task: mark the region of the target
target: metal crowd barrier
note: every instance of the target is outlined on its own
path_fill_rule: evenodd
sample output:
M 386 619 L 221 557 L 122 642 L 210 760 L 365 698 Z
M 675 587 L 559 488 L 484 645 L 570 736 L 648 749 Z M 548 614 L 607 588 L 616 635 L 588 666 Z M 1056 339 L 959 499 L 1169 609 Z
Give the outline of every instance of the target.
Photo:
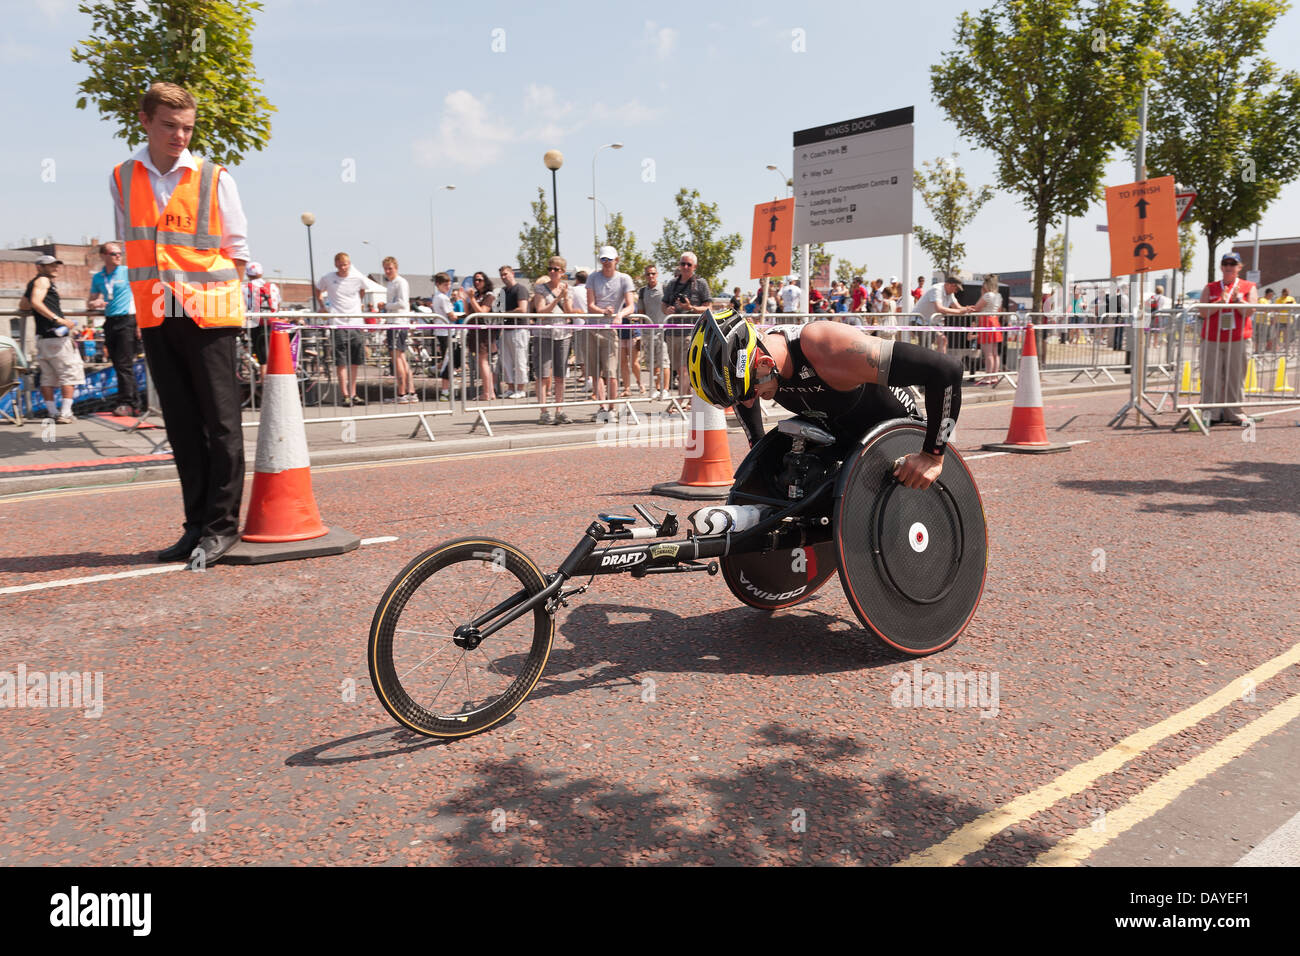
M 305 414 L 307 423 L 410 417 L 418 417 L 430 441 L 434 438 L 424 421 L 425 415 L 450 415 L 455 411 L 474 415 L 471 433 L 481 427 L 491 437 L 490 414 L 607 405 L 623 407 L 632 422 L 639 422 L 632 401 L 646 401 L 653 389 L 654 358 L 665 353 L 682 384 L 677 392 L 663 397 L 672 412 L 686 417 L 681 402 L 689 393 L 686 374 L 679 362 L 685 359 L 685 340 L 693 323 L 653 323 L 643 314 L 632 314 L 627 322 L 616 324 L 587 321 L 600 316 L 576 314 L 564 316 L 582 323 L 553 322 L 557 313 L 481 313 L 482 323 L 423 321 L 434 317 L 426 313 L 400 313 L 411 324 L 367 323 L 366 317 L 390 318 L 393 313 L 368 313 L 343 316 L 325 313 L 282 312 L 261 314 L 275 323 L 295 322 L 302 344 L 298 361 L 306 408 L 340 407 L 335 375 L 334 330 L 360 331 L 367 339 L 367 359 L 358 376 L 355 392 L 367 394 L 366 412 L 358 413 L 352 405 L 345 414 Z M 618 331 L 639 331 L 648 348 L 643 349 L 653 385 L 638 396 L 608 395 L 602 399 L 590 398 L 537 401 L 538 342 L 568 336 L 571 346 L 563 375 L 566 393 L 581 392 L 590 372 L 588 359 L 600 357 L 589 339 L 602 334 L 613 348 L 617 379 Z M 524 370 L 524 391 L 532 390 L 530 399 L 480 399 L 484 386 L 476 356 L 482 347 L 489 349 L 488 369 L 494 383 L 501 383 L 501 336 L 513 332 L 528 333 L 527 366 Z M 405 410 L 398 404 L 387 332 L 398 329 L 408 330 L 408 354 L 418 401 Z M 639 386 L 642 356 L 637 356 L 635 374 Z M 381 412 L 369 411 L 376 392 Z M 537 332 L 554 333 L 543 339 Z
M 470 430 L 492 435 L 490 415 L 606 405 L 620 408 L 632 424 L 640 424 L 634 404 L 658 389 L 655 360 L 663 356 L 679 381 L 677 392 L 663 397 L 669 413 L 686 416 L 683 403 L 691 395 L 683 365 L 692 320 L 658 323 L 637 312 L 621 325 L 590 321 L 601 316 L 565 313 L 563 322 L 551 323 L 558 313 L 480 313 L 483 324 L 439 322 L 429 313 L 401 313 L 403 324 L 390 323 L 393 313 L 334 314 L 284 311 L 247 315 L 261 324 L 246 329 L 239 356 L 239 373 L 246 409 L 258 411 L 262 370 L 252 340 L 277 327 L 290 331 L 306 424 L 409 418 L 419 420 L 410 437 L 435 438 L 426 419 L 458 412 L 475 416 Z M 1166 384 L 1159 411 L 1171 397 L 1181 411 L 1178 376 L 1199 375 L 1200 356 L 1188 358 L 1186 310 L 1171 310 L 1146 317 L 1124 314 L 998 313 L 999 328 L 975 326 L 976 315 L 943 317 L 942 324 L 923 325 L 920 313 L 748 313 L 746 318 L 769 326 L 827 319 L 858 325 L 868 333 L 934 348 L 945 338 L 947 351 L 963 360 L 965 378 L 1015 385 L 1025 320 L 1032 320 L 1039 335 L 1040 369 L 1100 380 L 1131 367 L 1135 331 L 1143 335 L 1146 371 Z M 526 376 L 526 399 L 482 399 L 479 362 L 471 359 L 470 338 L 497 336 L 496 347 L 489 343 L 489 373 L 499 382 L 500 335 L 521 331 L 529 334 L 529 366 L 536 366 L 538 332 L 572 336 L 564 377 L 566 401 L 537 401 L 536 374 Z M 613 347 L 617 381 L 619 331 L 640 332 L 643 346 L 633 373 L 639 385 L 643 369 L 650 374 L 649 388 L 640 395 L 587 396 L 584 380 L 593 379 L 588 361 L 597 357 L 589 339 L 600 334 Z M 365 398 L 365 407 L 340 405 L 334 331 L 342 328 L 363 333 L 366 361 L 360 368 L 354 391 Z M 1253 397 L 1261 382 L 1297 374 L 1295 324 L 1271 320 L 1269 341 L 1276 344 L 1267 361 L 1254 363 L 1255 379 L 1245 383 Z M 388 333 L 405 328 L 416 402 L 399 403 Z M 998 371 L 986 370 L 979 336 L 1001 331 Z M 108 364 L 101 329 L 92 339 L 80 341 L 84 356 Z M 1268 306 L 1268 310 L 1295 310 L 1295 306 Z
M 1173 345 L 1168 388 L 1156 410 L 1161 410 L 1171 398 L 1173 410 L 1183 412 L 1173 428 L 1192 421 L 1201 432 L 1208 432 L 1207 419 L 1222 417 L 1235 419 L 1243 408 L 1251 408 L 1250 419 L 1288 412 L 1300 404 L 1300 342 L 1295 329 L 1300 320 L 1300 304 L 1259 304 L 1243 311 L 1250 319 L 1251 337 L 1219 342 L 1207 341 L 1203 335 L 1207 312 L 1232 311 L 1220 303 L 1190 303 L 1184 310 L 1173 310 L 1170 328 L 1178 328 Z

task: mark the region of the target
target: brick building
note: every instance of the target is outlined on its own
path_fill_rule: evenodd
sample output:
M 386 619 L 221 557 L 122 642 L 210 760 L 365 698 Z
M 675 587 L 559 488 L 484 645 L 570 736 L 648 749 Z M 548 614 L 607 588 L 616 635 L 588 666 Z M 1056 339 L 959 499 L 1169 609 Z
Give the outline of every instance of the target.
M 1261 289 L 1285 284 L 1300 272 L 1300 237 L 1260 240 L 1259 269 L 1261 273 L 1259 285 Z M 1253 240 L 1232 242 L 1231 250 L 1241 255 L 1243 273 L 1256 269 L 1255 258 L 1255 244 Z

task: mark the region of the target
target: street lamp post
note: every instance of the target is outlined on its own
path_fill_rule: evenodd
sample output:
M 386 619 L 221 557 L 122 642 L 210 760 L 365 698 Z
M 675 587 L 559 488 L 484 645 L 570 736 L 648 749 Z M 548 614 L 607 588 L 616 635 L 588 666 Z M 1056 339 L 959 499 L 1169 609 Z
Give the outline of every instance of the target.
M 558 200 L 556 174 L 563 164 L 564 158 L 562 152 L 553 149 L 547 151 L 544 155 L 544 164 L 552 171 L 553 189 L 553 215 L 555 250 L 554 255 L 560 256 L 558 221 Z
M 431 256 L 431 281 L 437 271 L 436 266 L 436 259 L 434 237 L 434 201 L 432 195 L 430 198 L 430 234 Z M 457 186 L 450 184 L 441 187 L 443 190 L 454 191 Z
M 307 233 L 309 252 L 309 270 L 313 311 L 320 312 L 320 307 L 316 287 L 314 272 L 314 261 L 312 248 L 311 227 L 316 222 L 314 214 L 305 211 L 300 218 L 303 223 L 307 228 Z
M 810 248 L 808 244 L 803 244 L 801 248 L 801 288 L 800 293 L 802 301 L 800 308 L 806 311 L 810 284 Z M 787 188 L 787 199 L 793 196 L 793 179 L 786 176 L 778 166 L 773 164 L 767 164 L 766 169 L 776 172 L 780 175 Z
M 600 208 L 604 211 L 604 215 L 607 227 L 611 217 L 607 206 L 604 202 L 599 200 L 594 196 L 588 196 L 587 199 L 599 204 Z
M 597 230 L 596 189 L 596 158 L 600 150 L 607 148 L 616 149 L 622 149 L 624 144 L 619 142 L 600 145 L 593 153 L 592 168 L 593 229 L 593 254 L 598 257 L 600 243 Z
M 785 184 L 788 190 L 788 196 L 792 196 L 793 186 L 793 179 L 785 176 L 785 175 L 778 166 L 771 164 L 766 165 L 766 169 L 777 172 L 781 177 Z

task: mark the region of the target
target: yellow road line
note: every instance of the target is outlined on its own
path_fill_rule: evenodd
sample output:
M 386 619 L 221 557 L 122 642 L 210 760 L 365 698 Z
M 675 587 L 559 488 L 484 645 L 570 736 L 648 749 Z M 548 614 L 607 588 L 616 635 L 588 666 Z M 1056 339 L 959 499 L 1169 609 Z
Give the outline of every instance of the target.
M 1168 805 L 1186 790 L 1243 753 L 1264 737 L 1280 729 L 1300 715 L 1300 695 L 1296 695 L 1278 705 L 1260 717 L 1239 729 L 1211 748 L 1169 772 L 1114 811 L 1108 811 L 1102 819 L 1103 826 L 1094 831 L 1091 826 L 1080 829 L 1038 857 L 1031 866 L 1068 866 L 1077 865 L 1097 850 Z
M 1019 797 L 967 823 L 944 840 L 899 862 L 896 866 L 942 866 L 955 864 L 968 855 L 981 849 L 1005 829 L 1023 822 L 1060 801 L 1087 789 L 1100 778 L 1117 770 L 1126 763 L 1172 735 L 1182 732 L 1240 699 L 1243 682 L 1248 689 L 1259 684 L 1289 667 L 1300 663 L 1300 644 L 1262 664 L 1209 697 L 1148 728 L 1135 732 L 1100 754 L 1068 771 L 1049 783 Z

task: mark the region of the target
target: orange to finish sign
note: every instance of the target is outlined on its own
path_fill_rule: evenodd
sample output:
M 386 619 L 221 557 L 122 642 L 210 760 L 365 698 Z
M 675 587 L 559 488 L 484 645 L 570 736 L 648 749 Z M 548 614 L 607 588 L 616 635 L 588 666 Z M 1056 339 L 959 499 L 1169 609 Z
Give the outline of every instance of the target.
M 754 221 L 751 245 L 751 278 L 767 277 L 787 274 L 791 271 L 792 231 L 794 216 L 794 198 L 759 204 L 754 207 Z
M 1174 176 L 1167 176 L 1140 182 L 1106 188 L 1106 196 L 1112 277 L 1162 270 L 1177 270 L 1181 261 L 1175 196 L 1176 189 Z

